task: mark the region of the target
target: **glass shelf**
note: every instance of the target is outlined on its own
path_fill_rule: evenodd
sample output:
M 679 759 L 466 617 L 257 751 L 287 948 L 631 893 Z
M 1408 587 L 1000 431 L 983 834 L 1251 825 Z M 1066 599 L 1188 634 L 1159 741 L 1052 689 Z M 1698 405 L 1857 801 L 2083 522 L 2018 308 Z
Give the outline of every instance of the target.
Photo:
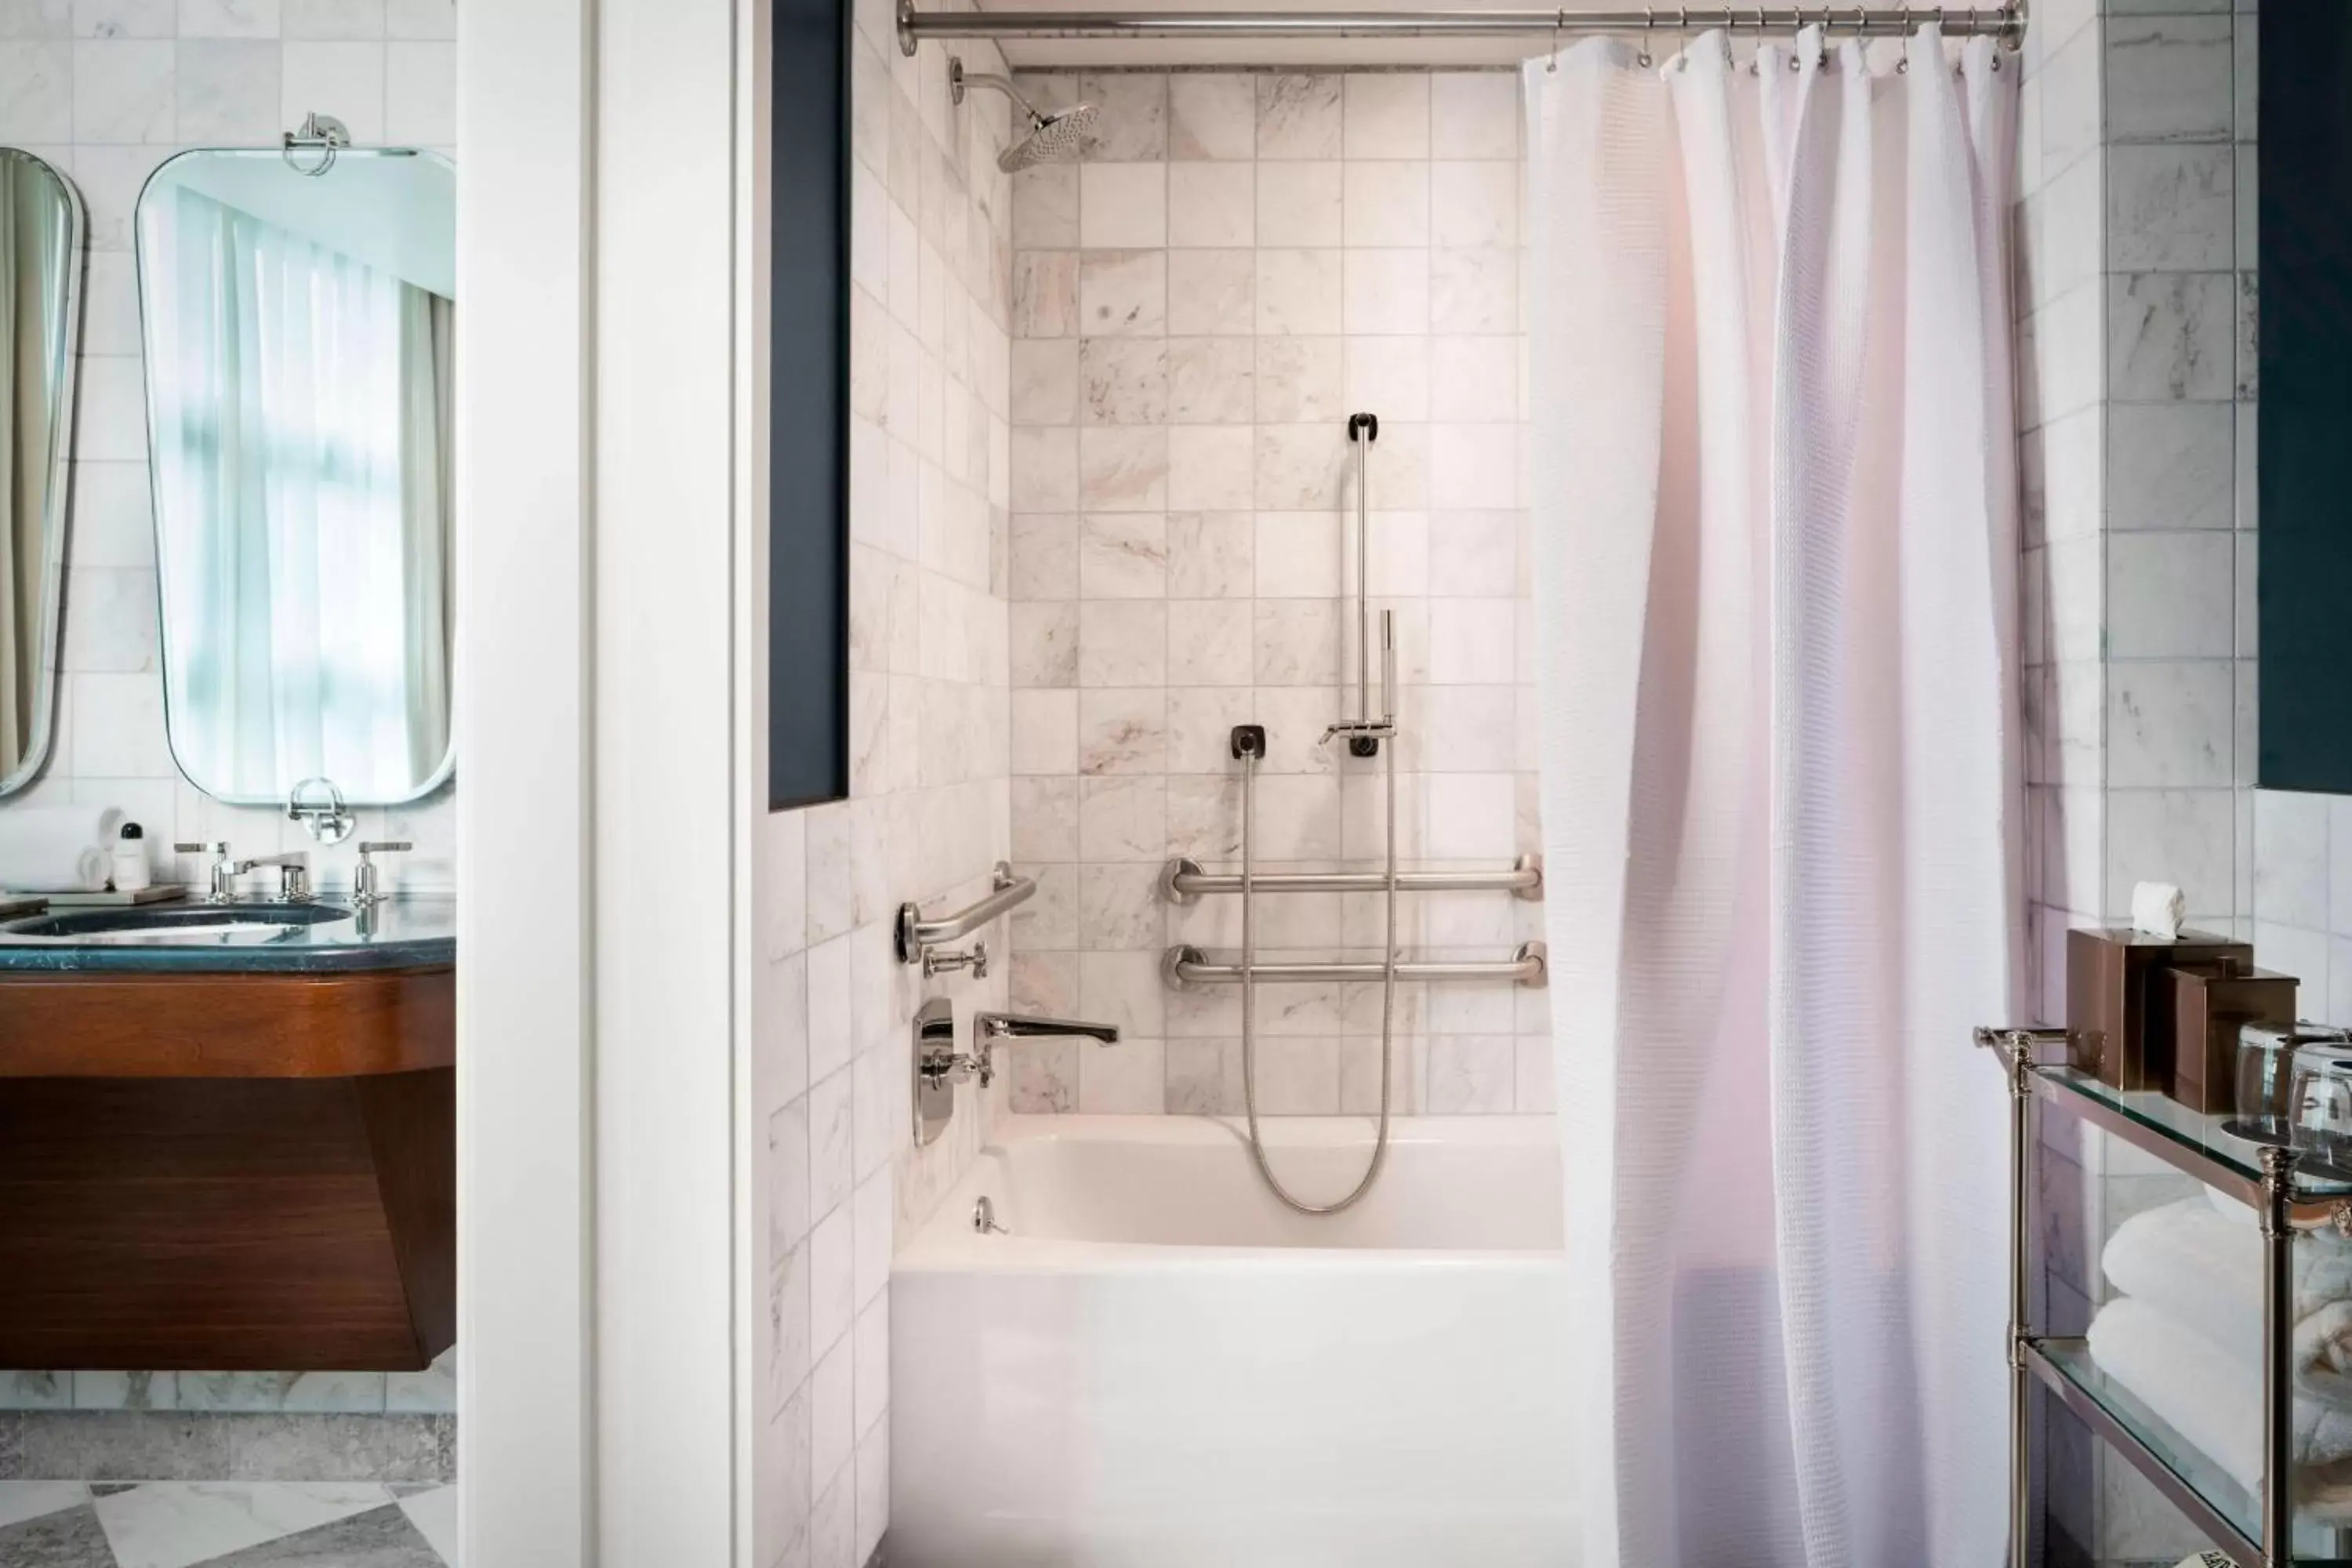
M 2197 1525 L 2242 1563 L 2259 1565 L 2260 1503 L 2235 1479 L 2097 1366 L 2082 1339 L 2048 1339 L 2034 1342 L 2029 1355 L 2038 1376 L 2066 1404 L 2118 1449 Z M 2293 1561 L 2304 1568 L 2344 1568 L 2347 1552 L 2352 1552 L 2352 1529 L 2301 1517 L 2295 1525 Z
M 2262 1180 L 2259 1143 L 2229 1131 L 2230 1119 L 2195 1111 L 2156 1090 L 2122 1090 L 2063 1064 L 2034 1067 L 2033 1080 L 2045 1100 L 2122 1136 L 2200 1180 L 2252 1201 L 2244 1189 Z M 2297 1163 L 2293 1190 L 2299 1200 L 2322 1201 L 2352 1194 L 2352 1174 L 2313 1163 L 2308 1156 Z

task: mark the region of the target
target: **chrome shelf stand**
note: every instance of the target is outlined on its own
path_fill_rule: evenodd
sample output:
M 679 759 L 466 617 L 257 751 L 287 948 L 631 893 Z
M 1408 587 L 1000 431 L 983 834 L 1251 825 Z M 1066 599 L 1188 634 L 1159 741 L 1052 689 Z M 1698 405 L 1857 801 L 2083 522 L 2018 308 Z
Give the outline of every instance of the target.
M 2214 1546 L 2247 1568 L 2352 1568 L 2352 1529 L 2332 1528 L 2333 1546 L 2319 1555 L 2296 1555 L 2294 1546 L 2292 1243 L 2296 1233 L 2328 1226 L 2352 1236 L 2352 1184 L 2302 1176 L 2296 1151 L 2255 1144 L 2223 1131 L 2223 1119 L 2191 1111 L 2157 1092 L 2119 1090 L 2068 1066 L 2063 1029 L 1979 1027 L 1974 1043 L 1995 1053 L 2009 1081 L 2011 1099 L 2011 1563 L 2026 1563 L 2031 1530 L 2030 1388 L 2036 1380 L 2172 1503 Z M 2083 1338 L 2039 1334 L 2031 1321 L 2028 1270 L 2038 1147 L 2036 1104 L 2053 1104 L 2256 1210 L 2264 1244 L 2262 1369 L 2264 1470 L 2260 1496 L 2233 1510 L 2234 1483 L 2215 1479 L 2225 1474 L 2100 1373 Z

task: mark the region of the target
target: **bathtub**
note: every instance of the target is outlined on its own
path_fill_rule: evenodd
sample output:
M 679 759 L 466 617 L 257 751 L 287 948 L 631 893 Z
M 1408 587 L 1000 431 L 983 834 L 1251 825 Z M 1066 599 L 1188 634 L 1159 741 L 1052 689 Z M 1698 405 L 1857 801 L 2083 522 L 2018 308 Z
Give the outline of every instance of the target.
M 891 1304 L 892 1493 L 889 1554 L 893 1568 L 1285 1568 L 1524 1564 L 1571 1568 L 1579 1560 L 1563 1338 L 1567 1318 L 1558 1157 L 1550 1117 L 1400 1118 L 1381 1183 L 1353 1211 L 1325 1220 L 1291 1214 L 1260 1187 L 1237 1124 L 1185 1116 L 1004 1118 L 965 1180 L 894 1261 Z M 1314 1118 L 1267 1123 L 1270 1157 L 1296 1191 L 1324 1199 L 1351 1185 L 1370 1146 L 1369 1121 Z M 1007 1235 L 974 1231 L 974 1205 L 985 1195 Z

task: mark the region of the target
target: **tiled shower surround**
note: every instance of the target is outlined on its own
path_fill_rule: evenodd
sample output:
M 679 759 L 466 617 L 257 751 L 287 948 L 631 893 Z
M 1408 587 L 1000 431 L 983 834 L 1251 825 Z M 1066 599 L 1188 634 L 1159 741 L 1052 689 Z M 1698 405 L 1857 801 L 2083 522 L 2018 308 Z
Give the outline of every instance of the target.
M 1261 869 L 1379 868 L 1383 845 L 1383 767 L 1317 742 L 1353 704 L 1356 482 L 1347 417 L 1366 411 L 1381 421 L 1370 462 L 1371 595 L 1396 616 L 1400 654 L 1399 852 L 1402 868 L 1498 867 L 1538 847 L 1521 480 L 1520 138 L 1517 83 L 1509 71 L 1264 73 L 1039 72 L 1019 83 L 1041 105 L 1093 100 L 1103 111 L 1082 163 L 1026 170 L 1014 179 L 1010 591 L 1012 846 L 1041 892 L 1012 919 L 1013 1005 L 1119 1024 L 1121 1044 L 1028 1041 L 1015 1054 L 1011 1105 L 1025 1111 L 1239 1112 L 1242 1098 L 1237 989 L 1170 992 L 1159 967 L 1169 943 L 1238 947 L 1238 899 L 1171 906 L 1157 883 L 1169 856 L 1236 866 L 1243 811 L 1230 727 L 1255 721 L 1270 734 L 1256 795 L 1256 851 Z M 1436 1113 L 1549 1110 L 1549 1005 L 1543 991 L 1484 984 L 1398 988 L 1398 1108 Z M 1260 1109 L 1276 1114 L 1365 1112 L 1378 1104 L 1381 992 L 1376 984 L 1263 986 L 1258 1002 Z M 1497 961 L 1540 931 L 1538 904 L 1489 892 L 1403 896 L 1398 944 L 1408 952 Z M 1262 896 L 1260 955 L 1378 958 L 1381 908 L 1377 895 Z

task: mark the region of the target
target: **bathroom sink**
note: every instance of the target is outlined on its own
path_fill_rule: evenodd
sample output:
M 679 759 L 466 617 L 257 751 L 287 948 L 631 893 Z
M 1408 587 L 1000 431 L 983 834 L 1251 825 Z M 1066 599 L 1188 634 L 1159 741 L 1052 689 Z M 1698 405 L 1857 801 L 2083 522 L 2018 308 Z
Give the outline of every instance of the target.
M 319 902 L 288 903 L 236 902 L 226 904 L 198 903 L 111 909 L 89 909 L 45 914 L 0 922 L 0 942 L 103 942 L 269 940 L 299 929 L 353 918 L 352 909 Z

